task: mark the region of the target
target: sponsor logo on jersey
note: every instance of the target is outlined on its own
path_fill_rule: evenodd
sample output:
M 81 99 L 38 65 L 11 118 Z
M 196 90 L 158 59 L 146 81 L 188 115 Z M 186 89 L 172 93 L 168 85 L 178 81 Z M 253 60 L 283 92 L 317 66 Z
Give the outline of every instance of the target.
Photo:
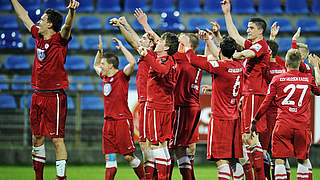
M 309 82 L 309 78 L 307 77 L 287 77 L 285 78 L 280 78 L 280 81 L 302 81 Z
M 242 68 L 237 68 L 235 69 L 228 69 L 228 72 L 231 73 L 238 73 L 242 72 Z
M 285 70 L 283 69 L 281 70 L 270 70 L 270 74 L 280 74 L 285 72 Z
M 258 51 L 263 47 L 259 44 L 255 44 L 251 46 L 250 49 L 254 49 L 254 50 Z
M 219 63 L 216 61 L 209 61 L 213 67 L 219 67 Z
M 110 83 L 106 83 L 103 88 L 104 95 L 107 96 L 109 95 L 112 90 L 111 84 Z
M 44 50 L 37 48 L 37 58 L 41 61 L 45 59 L 46 55 L 45 54 L 45 50 Z

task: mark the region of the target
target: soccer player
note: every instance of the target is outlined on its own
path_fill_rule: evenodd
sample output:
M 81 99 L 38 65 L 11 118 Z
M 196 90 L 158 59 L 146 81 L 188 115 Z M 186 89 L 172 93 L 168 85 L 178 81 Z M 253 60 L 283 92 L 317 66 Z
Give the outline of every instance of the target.
M 150 141 L 152 150 L 151 153 L 155 161 L 158 177 L 159 180 L 165 179 L 169 179 L 171 160 L 168 148 L 168 142 L 172 137 L 172 117 L 174 109 L 174 92 L 173 92 L 176 82 L 175 71 L 176 73 L 176 63 L 172 56 L 177 52 L 179 42 L 178 41 L 178 37 L 172 33 L 167 32 L 162 35 L 155 48 L 154 51 L 148 50 L 146 48 L 141 46 L 138 50 L 140 55 L 143 56 L 143 61 L 150 65 L 150 68 L 147 83 L 147 108 L 148 130 L 147 139 Z
M 36 42 L 36 51 L 31 80 L 31 87 L 35 89 L 31 100 L 30 119 L 33 145 L 32 152 L 33 165 L 35 173 L 35 180 L 43 180 L 43 170 L 46 159 L 44 141 L 46 137 L 52 138 L 56 153 L 56 168 L 57 172 L 56 179 L 66 179 L 66 172 L 67 152 L 64 142 L 65 128 L 65 124 L 67 112 L 67 98 L 64 89 L 69 88 L 68 79 L 64 65 L 68 48 L 68 44 L 71 39 L 71 32 L 73 20 L 75 15 L 75 10 L 79 7 L 79 2 L 71 0 L 67 7 L 68 11 L 65 23 L 62 27 L 63 17 L 58 11 L 51 9 L 46 10 L 39 21 L 37 27 L 28 15 L 28 13 L 17 0 L 10 0 L 18 17 L 32 35 Z
M 229 179 L 233 176 L 229 166 L 230 161 L 234 161 L 242 156 L 241 146 L 240 125 L 240 121 L 236 99 L 241 93 L 241 83 L 243 79 L 243 71 L 242 64 L 237 61 L 233 61 L 232 57 L 236 49 L 236 44 L 235 40 L 228 36 L 223 38 L 220 44 L 221 49 L 219 54 L 220 60 L 209 57 L 197 57 L 191 48 L 191 44 L 187 41 L 189 37 L 185 36 L 180 38 L 180 42 L 184 45 L 188 59 L 192 65 L 193 65 L 207 71 L 212 74 L 212 89 L 211 106 L 212 116 L 209 125 L 208 133 L 207 156 L 207 160 L 216 160 L 216 164 L 218 168 L 218 176 L 219 180 L 225 179 Z M 241 168 L 233 174 L 234 179 L 243 179 L 243 171 L 241 166 L 239 163 L 237 169 Z
M 103 152 L 105 156 L 106 163 L 105 180 L 114 179 L 117 169 L 116 153 L 119 153 L 124 156 L 124 159 L 128 161 L 130 165 L 134 170 L 139 179 L 145 179 L 145 175 L 141 161 L 132 153 L 136 150 L 133 140 L 133 124 L 132 115 L 129 109 L 127 99 L 128 101 L 128 91 L 130 76 L 133 73 L 136 62 L 132 55 L 123 45 L 118 39 L 114 38 L 112 40 L 118 44 L 117 49 L 120 49 L 125 56 L 129 63 L 123 70 L 118 70 L 119 60 L 115 55 L 107 53 L 103 54 L 103 46 L 101 36 L 99 36 L 99 40 L 98 51 L 95 58 L 94 69 L 103 81 L 104 116 L 103 137 Z
M 246 179 L 253 179 L 251 167 L 253 164 L 255 179 L 258 180 L 265 180 L 263 156 L 262 148 L 266 149 L 265 145 L 259 142 L 256 144 L 252 144 L 250 140 L 250 124 L 257 109 L 265 97 L 267 90 L 267 85 L 265 77 L 265 72 L 270 58 L 269 49 L 266 41 L 263 36 L 266 28 L 266 22 L 260 18 L 251 18 L 249 21 L 247 30 L 248 40 L 240 36 L 240 35 L 233 23 L 230 10 L 230 4 L 229 0 L 225 0 L 221 2 L 222 8 L 225 18 L 227 29 L 229 34 L 237 43 L 246 49 L 243 51 L 234 53 L 234 58 L 239 59 L 247 59 L 245 65 L 242 105 L 241 121 L 242 125 L 242 136 L 245 147 L 249 147 L 248 157 L 252 155 L 254 158 L 249 158 L 250 162 L 246 158 L 243 162 L 244 170 L 245 168 Z M 257 132 L 262 134 L 266 129 L 266 121 L 265 115 L 257 125 Z M 255 137 L 259 138 L 259 134 Z
M 274 77 L 269 87 L 268 94 L 257 112 L 251 126 L 252 135 L 256 133 L 256 123 L 266 111 L 271 102 L 275 99 L 278 109 L 277 119 L 272 138 L 272 155 L 276 158 L 275 163 L 275 179 L 287 179 L 287 176 L 285 166 L 285 160 L 290 157 L 294 157 L 298 160 L 297 179 L 312 179 L 312 167 L 310 161 L 308 160 L 311 143 L 310 116 L 311 116 L 310 107 L 310 91 L 319 96 L 320 94 L 320 88 L 315 83 L 314 77 L 311 74 L 299 72 L 299 67 L 301 63 L 301 53 L 296 49 L 290 49 L 286 55 L 286 64 L 287 72 Z M 318 77 L 319 74 L 319 64 L 313 61 L 319 61 L 318 56 L 312 55 L 308 58 L 318 67 L 315 72 Z
M 171 151 L 175 152 L 170 156 L 173 160 L 175 154 L 178 164 L 179 169 L 183 179 L 188 180 L 194 179 L 193 161 L 196 149 L 196 143 L 199 142 L 199 132 L 198 128 L 200 116 L 200 102 L 199 97 L 200 89 L 200 85 L 202 77 L 202 69 L 192 66 L 189 62 L 184 51 L 184 48 L 182 44 L 179 44 L 179 51 L 175 53 L 174 57 L 177 63 L 176 73 L 177 79 L 177 83 L 174 92 L 174 98 L 175 114 L 173 122 L 173 133 L 174 137 L 170 141 L 169 147 Z M 196 34 L 192 33 L 184 34 L 189 37 L 192 49 L 195 51 L 199 44 L 199 40 Z M 173 166 L 174 162 L 175 161 L 171 161 Z
M 137 88 L 139 107 L 139 145 L 140 145 L 144 160 L 146 179 L 152 179 L 154 170 L 154 161 L 151 155 L 151 149 L 150 144 L 146 138 L 147 132 L 147 122 L 146 109 L 147 91 L 146 87 L 147 83 L 148 74 L 150 67 L 144 60 L 143 62 L 143 58 L 141 55 L 138 62 L 138 69 L 136 77 Z M 112 25 L 119 28 L 126 41 L 136 50 L 137 50 L 139 46 L 142 46 L 149 49 L 153 49 L 154 45 L 153 41 L 148 37 L 150 37 L 147 32 L 140 38 L 131 26 L 130 26 L 125 17 L 120 17 L 119 19 L 115 18 L 111 19 L 110 22 Z M 147 15 L 143 13 L 135 14 L 135 15 L 139 21 L 144 27 L 148 26 L 147 19 Z

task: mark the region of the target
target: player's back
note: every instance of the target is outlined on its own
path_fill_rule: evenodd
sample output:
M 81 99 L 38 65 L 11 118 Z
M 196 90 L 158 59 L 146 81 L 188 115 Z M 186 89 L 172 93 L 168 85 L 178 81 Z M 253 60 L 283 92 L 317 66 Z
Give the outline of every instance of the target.
M 280 124 L 284 124 L 289 127 L 297 129 L 301 129 L 310 128 L 310 119 L 311 115 L 310 106 L 310 101 L 311 97 L 310 95 L 310 91 L 317 95 L 320 95 L 320 88 L 316 86 L 313 76 L 308 73 L 303 73 L 296 70 L 292 70 L 274 77 L 270 85 L 270 89 L 276 89 L 276 103 L 278 107 L 278 114 L 277 119 Z

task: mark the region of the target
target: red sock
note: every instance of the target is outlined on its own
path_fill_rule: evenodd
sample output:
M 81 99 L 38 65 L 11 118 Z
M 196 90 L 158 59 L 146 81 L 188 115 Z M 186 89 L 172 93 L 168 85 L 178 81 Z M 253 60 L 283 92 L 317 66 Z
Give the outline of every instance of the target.
M 193 158 L 194 157 L 190 158 L 191 168 L 192 168 L 191 171 L 192 180 L 195 180 L 194 167 L 194 162 Z M 190 157 L 192 156 L 188 156 Z
M 154 169 L 155 171 L 154 167 L 150 166 L 145 166 L 145 171 L 146 179 L 148 180 L 152 180 L 154 175 Z
M 174 155 L 171 159 L 171 162 L 169 176 L 169 180 L 173 179 L 172 178 L 172 175 L 175 164 L 175 162 Z
M 264 166 L 263 155 L 263 151 L 259 142 L 258 144 L 251 148 L 252 155 L 253 159 L 253 163 L 254 169 L 255 180 L 265 180 Z
M 135 173 L 139 178 L 141 180 L 142 178 L 142 180 L 146 179 L 146 177 L 144 169 L 142 163 L 140 162 L 139 166 L 137 168 L 133 168 L 135 172 Z
M 66 180 L 66 176 L 58 176 L 57 174 L 56 179 L 57 180 Z
M 272 180 L 275 180 L 275 165 L 273 163 L 271 166 L 271 170 Z
M 43 175 L 44 163 L 37 161 L 33 160 L 33 166 L 35 173 L 35 180 L 43 180 Z
M 269 161 L 266 155 L 264 155 L 264 167 L 265 177 L 269 180 L 271 180 L 270 171 L 270 166 Z
M 252 165 L 250 164 L 244 164 L 243 166 L 242 164 L 244 172 L 246 180 L 253 180 Z
M 106 168 L 105 173 L 105 180 L 114 180 L 115 175 L 117 171 L 117 168 L 115 167 L 111 167 L 113 168 Z
M 178 160 L 178 164 L 180 172 L 183 178 L 183 180 L 192 180 L 191 169 L 191 165 L 190 160 L 188 156 L 184 156 Z

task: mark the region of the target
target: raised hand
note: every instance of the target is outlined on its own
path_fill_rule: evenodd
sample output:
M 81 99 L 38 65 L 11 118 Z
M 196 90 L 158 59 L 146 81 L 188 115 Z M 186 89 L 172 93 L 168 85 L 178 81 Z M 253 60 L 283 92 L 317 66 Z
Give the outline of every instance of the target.
M 209 40 L 209 35 L 206 31 L 202 30 L 197 27 L 196 28 L 198 32 L 199 38 L 205 41 L 208 40 Z
M 231 5 L 230 6 L 230 1 L 228 0 L 224 0 L 220 2 L 222 9 L 224 14 L 230 13 Z
M 120 25 L 119 19 L 115 18 L 113 18 L 109 20 L 109 22 L 112 26 L 119 27 Z
M 129 24 L 128 23 L 125 17 L 123 16 L 122 15 L 119 19 L 119 23 L 125 25 Z
M 220 31 L 220 25 L 216 22 L 210 22 L 210 23 L 212 26 L 212 32 L 216 34 L 217 33 Z
M 320 62 L 320 58 L 316 55 L 315 54 L 311 54 L 308 56 L 308 60 L 310 64 L 310 65 L 314 67 L 319 66 Z
M 102 38 L 100 34 L 99 37 L 99 44 L 97 46 L 98 51 L 102 54 L 103 52 L 103 47 Z
M 121 41 L 116 38 L 112 38 L 113 41 L 119 45 L 115 47 L 118 49 L 122 49 L 120 48 L 124 47 Z
M 212 86 L 208 85 L 203 85 L 201 86 L 202 88 L 202 92 L 205 93 L 210 93 L 208 92 L 212 91 Z
M 272 26 L 271 25 L 270 34 L 270 38 L 268 39 L 275 40 L 275 38 L 277 35 L 279 31 L 280 27 L 281 26 L 277 26 L 277 23 L 279 22 L 274 22 Z
M 298 40 L 300 36 L 301 28 L 300 26 L 297 31 L 292 38 L 292 40 Z
M 79 7 L 80 3 L 79 2 L 74 0 L 70 0 L 69 5 L 68 4 L 67 9 L 77 9 Z
M 141 8 L 137 8 L 135 11 L 134 15 L 138 21 L 141 25 L 145 25 L 149 22 L 147 22 L 148 18 L 147 15 L 143 12 Z
M 183 34 L 179 36 L 179 41 L 178 39 L 179 43 L 180 43 L 185 46 L 191 47 L 190 46 L 190 40 L 188 36 L 184 34 Z
M 142 46 L 140 46 L 137 50 L 140 55 L 142 56 L 146 56 L 147 54 L 147 48 L 146 48 Z

